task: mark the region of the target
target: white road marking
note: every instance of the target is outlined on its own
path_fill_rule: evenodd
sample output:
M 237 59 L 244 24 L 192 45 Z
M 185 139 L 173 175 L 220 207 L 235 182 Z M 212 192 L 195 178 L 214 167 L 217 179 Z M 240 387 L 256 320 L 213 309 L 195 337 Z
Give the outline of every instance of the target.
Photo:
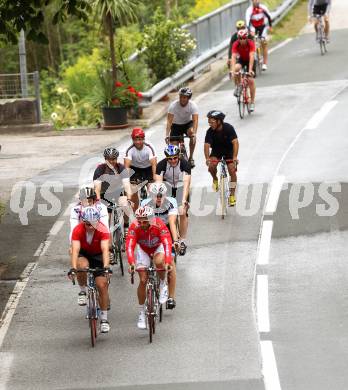
M 0 352 L 0 376 L 1 380 L 0 385 L 0 390 L 6 390 L 7 388 L 7 382 L 8 384 L 10 378 L 11 368 L 14 358 L 14 354 L 12 353 L 4 352 Z
M 71 208 L 77 203 L 70 203 L 64 212 L 63 216 L 70 216 Z
M 285 180 L 285 176 L 281 175 L 276 175 L 273 179 L 271 186 L 264 213 L 267 214 L 273 214 L 276 210 L 279 198 L 280 193 L 282 189 L 283 184 Z
M 65 222 L 66 221 L 58 220 L 57 220 L 52 227 L 49 233 L 49 235 L 57 235 L 60 230 L 63 226 Z
M 269 253 L 273 227 L 273 221 L 268 220 L 264 221 L 263 221 L 262 225 L 261 234 L 259 242 L 258 254 L 257 263 L 259 265 L 265 265 L 269 263 Z
M 285 40 L 269 50 L 268 53 L 270 54 L 279 49 L 283 47 L 293 40 L 293 38 L 289 38 Z
M 2 345 L 10 324 L 14 314 L 20 298 L 28 282 L 30 274 L 33 272 L 37 265 L 36 261 L 28 264 L 22 273 L 13 290 L 9 298 L 1 318 L 0 321 L 0 349 Z
M 268 275 L 258 275 L 257 278 L 257 319 L 259 332 L 270 332 L 269 308 L 268 285 Z
M 34 254 L 34 257 L 38 257 L 44 255 L 46 252 L 51 243 L 51 241 L 47 241 L 47 240 L 40 244 L 38 248 Z
M 337 100 L 333 100 L 328 102 L 327 102 L 323 105 L 319 111 L 315 113 L 315 114 L 307 123 L 305 127 L 305 130 L 312 130 L 316 129 L 321 122 L 336 105 L 338 102 Z
M 273 346 L 272 341 L 265 340 L 260 342 L 261 346 L 262 364 L 262 371 L 264 379 L 265 390 L 281 390 L 277 366 Z

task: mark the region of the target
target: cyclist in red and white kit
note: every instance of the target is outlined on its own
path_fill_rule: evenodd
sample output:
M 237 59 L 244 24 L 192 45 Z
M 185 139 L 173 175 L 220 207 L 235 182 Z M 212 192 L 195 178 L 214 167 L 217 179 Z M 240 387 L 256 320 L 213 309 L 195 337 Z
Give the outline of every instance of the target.
M 144 206 L 137 209 L 135 213 L 136 219 L 129 227 L 126 243 L 126 250 L 129 266 L 129 272 L 132 273 L 137 269 L 149 268 L 152 256 L 155 266 L 160 269 L 165 269 L 169 270 L 172 263 L 172 241 L 170 233 L 164 222 L 160 218 L 154 217 L 154 210 L 148 206 Z M 144 306 L 146 295 L 147 272 L 139 272 L 139 284 L 137 292 L 140 311 L 137 325 L 139 329 L 146 329 L 146 320 Z M 160 283 L 160 293 L 159 302 L 162 304 L 166 303 L 168 296 L 168 287 L 165 278 L 165 271 L 159 271 Z
M 270 12 L 266 6 L 262 4 L 257 0 L 252 0 L 252 5 L 247 8 L 245 17 L 246 21 L 246 25 L 252 34 L 257 35 L 262 39 L 263 59 L 263 64 L 262 68 L 264 71 L 267 70 L 268 58 L 267 33 L 272 31 L 272 20 Z

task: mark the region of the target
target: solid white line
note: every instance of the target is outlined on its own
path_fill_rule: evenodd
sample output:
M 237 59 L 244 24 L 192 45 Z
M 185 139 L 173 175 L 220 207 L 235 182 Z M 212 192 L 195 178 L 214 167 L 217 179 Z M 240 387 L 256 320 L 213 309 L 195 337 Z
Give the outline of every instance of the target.
M 259 245 L 257 263 L 259 265 L 265 265 L 269 263 L 269 253 L 273 227 L 273 221 L 267 220 L 262 223 L 261 235 L 259 243 Z
M 12 353 L 4 352 L 0 352 L 0 376 L 1 380 L 0 385 L 0 390 L 6 390 L 7 388 L 7 384 L 9 380 L 11 372 L 11 369 L 14 358 L 14 354 Z
M 70 216 L 71 209 L 76 203 L 76 202 L 74 203 L 70 203 L 66 209 L 63 214 L 63 216 Z
M 257 320 L 258 324 L 259 332 L 270 332 L 269 306 L 268 283 L 268 275 L 258 275 L 257 278 Z
M 46 252 L 51 243 L 51 241 L 47 241 L 47 240 L 40 244 L 38 248 L 34 254 L 34 257 L 38 257 L 44 255 Z
M 29 279 L 30 274 L 33 272 L 37 265 L 37 262 L 28 263 L 28 264 L 22 273 L 13 290 L 9 298 L 0 321 L 0 349 L 2 345 L 10 324 L 23 291 L 27 284 Z
M 289 38 L 285 40 L 269 50 L 268 53 L 270 54 L 279 49 L 283 47 L 293 40 L 293 38 Z
M 273 179 L 270 190 L 265 209 L 265 214 L 273 214 L 276 210 L 280 194 L 283 184 L 285 180 L 285 176 L 281 175 L 276 175 Z
M 265 390 L 281 390 L 277 366 L 274 352 L 273 345 L 271 341 L 265 340 L 267 341 L 261 341 L 262 369 L 264 380 Z
M 313 130 L 317 128 L 320 123 L 336 105 L 338 102 L 337 100 L 333 100 L 328 102 L 327 102 L 323 105 L 319 111 L 315 113 L 313 117 L 308 121 L 305 127 L 305 130 Z
M 57 220 L 52 227 L 49 233 L 49 235 L 57 235 L 60 230 L 63 226 L 65 222 L 66 221 L 58 220 Z

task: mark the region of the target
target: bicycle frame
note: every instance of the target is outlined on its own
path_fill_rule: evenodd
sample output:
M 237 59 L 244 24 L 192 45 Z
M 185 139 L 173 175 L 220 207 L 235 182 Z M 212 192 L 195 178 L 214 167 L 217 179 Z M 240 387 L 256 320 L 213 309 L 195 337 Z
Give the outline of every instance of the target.
M 263 49 L 262 42 L 264 38 L 260 37 L 258 34 L 255 36 L 255 40 L 256 52 L 255 51 L 256 56 L 255 61 L 256 59 L 256 69 L 258 74 L 260 75 L 262 74 L 263 58 Z
M 219 191 L 220 195 L 221 213 L 221 218 L 224 219 L 224 218 L 227 214 L 227 205 L 229 193 L 228 177 L 229 178 L 228 174 L 227 163 L 223 156 L 222 158 L 219 162 L 217 167 L 219 174 Z
M 239 109 L 240 118 L 243 119 L 245 114 L 245 109 L 246 107 L 249 115 L 251 113 L 250 108 L 250 100 L 251 98 L 250 94 L 249 79 L 250 75 L 249 77 L 248 71 L 247 73 L 244 68 L 240 71 L 241 77 L 241 85 L 242 89 L 240 93 L 238 95 L 237 101 Z
M 323 15 L 321 15 L 317 14 L 319 15 L 314 15 L 315 20 L 318 22 L 317 25 L 317 33 L 318 41 L 320 48 L 321 55 L 323 55 L 327 52 L 325 36 L 324 30 L 325 30 L 323 19 Z
M 112 210 L 110 224 L 110 231 L 112 235 L 112 245 L 113 259 L 112 264 L 117 264 L 117 260 L 119 259 L 119 262 L 122 276 L 124 276 L 124 269 L 122 255 L 122 251 L 124 247 L 124 241 L 125 243 L 124 234 L 124 220 L 122 207 L 115 205 L 111 206 Z

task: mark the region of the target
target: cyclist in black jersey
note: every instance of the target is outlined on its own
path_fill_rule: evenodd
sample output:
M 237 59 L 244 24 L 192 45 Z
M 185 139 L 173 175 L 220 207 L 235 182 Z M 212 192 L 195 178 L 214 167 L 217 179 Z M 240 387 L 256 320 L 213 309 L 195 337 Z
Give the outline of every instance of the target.
M 179 253 L 182 257 L 186 252 L 187 245 L 186 243 L 188 224 L 189 197 L 191 177 L 191 165 L 184 159 L 179 159 L 179 155 L 180 151 L 178 146 L 170 144 L 166 146 L 165 151 L 166 158 L 160 161 L 157 165 L 156 170 L 155 181 L 160 182 L 164 181 L 170 184 L 172 191 L 171 196 L 176 198 L 179 206 L 180 224 L 179 234 L 180 236 L 180 251 Z

